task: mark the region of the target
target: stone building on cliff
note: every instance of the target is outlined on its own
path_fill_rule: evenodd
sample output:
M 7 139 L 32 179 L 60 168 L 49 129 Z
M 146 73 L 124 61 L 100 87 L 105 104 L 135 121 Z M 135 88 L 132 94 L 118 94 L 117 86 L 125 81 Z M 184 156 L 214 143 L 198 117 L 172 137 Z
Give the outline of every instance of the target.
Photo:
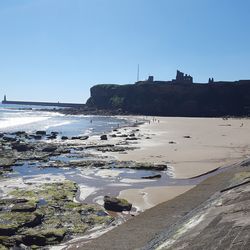
M 185 74 L 182 72 L 178 70 L 177 69 L 176 79 L 173 79 L 172 82 L 176 84 L 193 84 L 193 77 L 189 75 Z

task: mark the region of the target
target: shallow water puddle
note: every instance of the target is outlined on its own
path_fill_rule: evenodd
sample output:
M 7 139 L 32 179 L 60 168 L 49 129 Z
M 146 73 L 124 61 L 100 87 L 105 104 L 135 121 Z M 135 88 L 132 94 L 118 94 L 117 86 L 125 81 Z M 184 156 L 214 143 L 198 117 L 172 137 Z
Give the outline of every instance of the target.
M 123 168 L 110 168 L 106 169 L 94 168 L 79 168 L 51 167 L 43 168 L 41 163 L 30 164 L 26 163 L 22 165 L 14 167 L 14 172 L 9 175 L 13 177 L 22 177 L 26 183 L 31 183 L 54 182 L 58 179 L 58 181 L 64 178 L 76 182 L 79 186 L 78 194 L 76 200 L 80 202 L 95 203 L 100 203 L 100 200 L 106 195 L 117 196 L 121 190 L 132 188 L 141 188 L 155 186 L 160 186 L 173 185 L 174 183 L 166 171 L 139 170 Z M 151 176 L 161 174 L 161 178 L 153 179 L 143 179 L 141 178 Z

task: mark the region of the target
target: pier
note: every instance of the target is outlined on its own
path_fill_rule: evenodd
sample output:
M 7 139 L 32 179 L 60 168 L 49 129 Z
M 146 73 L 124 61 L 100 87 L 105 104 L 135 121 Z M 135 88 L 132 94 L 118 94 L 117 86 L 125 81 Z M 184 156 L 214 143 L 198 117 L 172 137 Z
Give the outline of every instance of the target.
M 77 103 L 69 103 L 51 102 L 42 102 L 24 101 L 15 101 L 7 100 L 6 95 L 4 97 L 4 101 L 3 99 L 2 104 L 6 104 L 23 105 L 42 106 L 46 106 L 63 107 L 80 108 L 85 106 L 85 104 Z

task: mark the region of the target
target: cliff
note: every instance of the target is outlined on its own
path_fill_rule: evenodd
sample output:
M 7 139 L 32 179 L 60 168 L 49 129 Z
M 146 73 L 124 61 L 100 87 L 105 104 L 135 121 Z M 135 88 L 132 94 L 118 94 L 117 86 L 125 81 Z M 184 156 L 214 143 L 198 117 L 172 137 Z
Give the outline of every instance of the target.
M 243 116 L 250 115 L 250 80 L 245 81 L 229 82 L 215 82 L 211 84 L 201 84 L 197 83 L 184 85 L 180 84 L 174 84 L 170 82 L 140 82 L 140 84 L 122 85 L 96 85 L 91 88 L 91 96 L 86 103 L 90 107 L 94 107 L 100 109 L 119 110 L 133 114 L 168 116 L 201 116 L 205 117 L 224 116 L 228 115 L 233 116 Z

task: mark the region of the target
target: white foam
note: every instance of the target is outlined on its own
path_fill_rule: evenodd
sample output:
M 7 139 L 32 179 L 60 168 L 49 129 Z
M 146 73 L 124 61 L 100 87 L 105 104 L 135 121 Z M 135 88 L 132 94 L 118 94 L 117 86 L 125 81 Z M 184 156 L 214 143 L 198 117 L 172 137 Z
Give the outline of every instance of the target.
M 108 186 L 113 187 L 129 187 L 132 185 L 125 183 L 111 183 L 113 184 L 109 184 Z
M 112 169 L 102 169 L 104 170 L 99 170 L 95 175 L 100 177 L 103 178 L 112 178 L 117 177 L 124 171 Z
M 29 124 L 42 121 L 49 119 L 49 117 L 31 117 L 26 116 L 22 117 L 9 117 L 11 118 L 1 120 L 0 125 L 0 129 L 2 129 L 12 127 L 23 125 Z
M 125 178 L 120 181 L 123 183 L 132 183 L 130 184 L 135 183 L 140 183 L 149 182 L 153 182 L 157 180 L 142 179 L 133 179 Z
M 74 122 L 75 121 L 65 121 L 60 123 L 48 125 L 43 128 L 46 130 L 53 127 L 57 127 L 70 124 Z
M 26 178 L 24 178 L 24 182 L 28 184 L 38 184 L 53 183 L 62 182 L 66 180 L 65 176 L 61 174 L 56 174 L 58 175 L 52 174 L 43 174 L 39 175 L 36 175 L 26 176 Z
M 79 186 L 80 193 L 79 198 L 82 202 L 83 201 L 89 196 L 92 194 L 95 194 L 97 190 L 99 190 L 98 188 L 86 186 L 81 184 Z

